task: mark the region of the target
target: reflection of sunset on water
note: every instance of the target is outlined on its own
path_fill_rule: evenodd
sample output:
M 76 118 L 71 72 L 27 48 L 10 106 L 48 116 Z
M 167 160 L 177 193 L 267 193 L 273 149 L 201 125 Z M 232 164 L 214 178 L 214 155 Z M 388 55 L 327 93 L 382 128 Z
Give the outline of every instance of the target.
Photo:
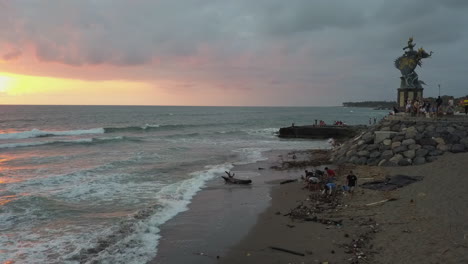
M 15 195 L 8 195 L 4 196 L 1 196 L 0 199 L 0 206 L 2 206 L 14 200 L 17 196 Z

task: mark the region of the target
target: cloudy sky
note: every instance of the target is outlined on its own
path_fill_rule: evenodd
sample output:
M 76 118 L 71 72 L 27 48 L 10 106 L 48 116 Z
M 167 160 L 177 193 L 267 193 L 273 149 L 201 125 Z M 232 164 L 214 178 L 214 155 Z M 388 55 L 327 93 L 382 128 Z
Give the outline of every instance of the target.
M 427 83 L 424 95 L 433 96 L 438 94 L 437 84 L 441 84 L 443 94 L 463 96 L 468 94 L 467 72 L 468 68 L 468 1 L 463 0 L 265 0 L 0 0 L 0 104 L 102 104 L 163 105 L 236 105 L 307 106 L 341 105 L 342 101 L 395 100 L 400 74 L 392 62 L 403 53 L 408 37 L 413 36 L 417 46 L 434 52 L 432 58 L 423 60 L 423 67 L 417 69 L 420 78 Z

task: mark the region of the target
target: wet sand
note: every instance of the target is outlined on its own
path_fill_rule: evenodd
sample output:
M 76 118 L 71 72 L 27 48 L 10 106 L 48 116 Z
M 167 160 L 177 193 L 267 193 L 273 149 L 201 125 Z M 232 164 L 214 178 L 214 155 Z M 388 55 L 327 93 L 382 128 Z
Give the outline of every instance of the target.
M 358 188 L 354 194 L 340 196 L 338 206 L 329 208 L 318 214 L 319 219 L 341 220 L 341 224 L 325 224 L 312 221 L 296 220 L 284 215 L 301 204 L 314 208 L 314 197 L 310 192 L 302 190 L 299 182 L 274 187 L 271 206 L 260 216 L 256 224 L 245 237 L 224 256 L 220 258 L 219 263 L 468 263 L 468 196 L 466 190 L 468 183 L 468 153 L 452 154 L 448 153 L 431 163 L 419 166 L 385 168 L 362 166 L 342 167 L 339 172 L 340 180 L 344 184 L 344 176 L 349 169 L 353 169 L 359 178 L 359 185 L 363 182 L 399 174 L 411 176 L 424 176 L 423 180 L 393 191 L 380 191 Z M 271 248 L 272 246 L 294 251 L 305 255 L 300 256 Z
M 248 186 L 225 184 L 221 177 L 208 182 L 206 187 L 195 196 L 187 211 L 181 213 L 161 226 L 160 239 L 156 258 L 149 263 L 216 263 L 225 256 L 232 247 L 248 234 L 249 230 L 254 226 L 260 213 L 267 209 L 271 202 L 271 197 L 270 193 L 272 186 L 276 186 L 281 180 L 298 178 L 303 171 L 296 168 L 281 170 L 272 169 L 271 166 L 281 166 L 283 160 L 292 160 L 292 156 L 288 150 L 272 151 L 263 154 L 270 159 L 252 164 L 236 165 L 231 171 L 235 173 L 236 177 L 252 179 L 253 184 Z M 310 155 L 297 153 L 296 161 L 302 162 L 310 160 Z

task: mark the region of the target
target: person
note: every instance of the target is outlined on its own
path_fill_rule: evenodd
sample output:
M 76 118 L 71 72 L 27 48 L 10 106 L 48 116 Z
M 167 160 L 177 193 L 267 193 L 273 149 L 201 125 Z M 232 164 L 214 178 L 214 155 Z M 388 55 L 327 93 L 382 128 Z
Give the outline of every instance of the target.
M 347 181 L 348 191 L 352 193 L 354 192 L 355 187 L 357 183 L 357 177 L 358 176 L 354 175 L 353 171 L 351 171 L 350 171 L 348 176 L 347 174 Z
M 439 113 L 440 106 L 442 105 L 443 101 L 441 97 L 439 95 L 438 97 L 435 102 L 436 102 L 437 108 L 437 113 Z
M 462 102 L 464 103 L 465 115 L 468 115 L 468 97 Z
M 325 167 L 325 172 L 327 176 L 327 178 L 329 178 L 334 179 L 334 178 L 336 175 L 335 171 L 331 169 L 330 169 L 327 167 Z
M 376 117 L 374 117 L 373 120 L 373 124 L 375 125 L 377 121 Z

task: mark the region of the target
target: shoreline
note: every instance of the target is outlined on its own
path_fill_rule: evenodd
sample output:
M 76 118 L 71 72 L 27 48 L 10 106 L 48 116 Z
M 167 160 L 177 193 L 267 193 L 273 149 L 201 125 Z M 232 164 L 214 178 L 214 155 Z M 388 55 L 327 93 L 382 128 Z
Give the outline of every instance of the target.
M 219 263 L 387 263 L 468 263 L 468 256 L 465 252 L 468 248 L 468 206 L 465 188 L 468 183 L 466 176 L 468 153 L 456 154 L 447 153 L 434 162 L 418 166 L 404 167 L 385 167 L 346 165 L 339 170 L 353 169 L 359 179 L 359 185 L 367 181 L 382 179 L 386 176 L 398 175 L 423 176 L 423 180 L 392 191 L 381 191 L 358 188 L 353 195 L 341 196 L 337 207 L 329 207 L 316 215 L 320 218 L 340 221 L 339 225 L 328 222 L 322 223 L 291 218 L 285 215 L 299 206 L 314 208 L 314 200 L 310 192 L 302 190 L 300 182 L 278 186 L 273 189 L 271 206 L 261 214 L 256 224 L 245 238 L 232 248 L 226 256 L 220 259 Z M 302 256 L 270 248 L 277 247 L 303 254 Z M 343 183 L 343 172 L 339 172 L 338 182 Z
M 271 188 L 283 180 L 300 178 L 300 174 L 303 170 L 294 166 L 298 164 L 309 163 L 313 151 L 283 150 L 271 150 L 262 153 L 267 159 L 253 163 L 236 165 L 230 170 L 240 178 L 252 178 L 253 184 L 248 186 L 225 184 L 221 177 L 210 180 L 202 190 L 195 195 L 187 210 L 180 213 L 160 227 L 160 237 L 156 257 L 148 263 L 218 263 L 218 257 L 223 258 L 230 248 L 240 241 L 256 223 L 259 215 L 270 206 L 271 198 Z M 296 159 L 291 158 L 295 152 Z M 316 150 L 320 153 L 324 150 Z

